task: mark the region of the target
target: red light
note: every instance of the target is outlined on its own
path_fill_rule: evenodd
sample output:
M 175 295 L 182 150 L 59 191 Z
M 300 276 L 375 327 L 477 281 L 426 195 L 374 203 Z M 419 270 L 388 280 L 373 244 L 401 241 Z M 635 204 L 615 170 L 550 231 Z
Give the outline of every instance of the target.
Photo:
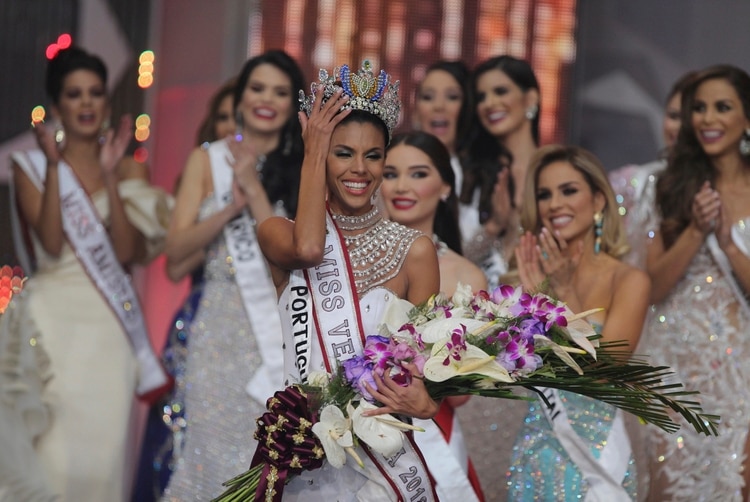
M 72 38 L 70 34 L 66 33 L 63 33 L 58 37 L 57 42 L 57 46 L 61 49 L 65 49 L 70 47 L 72 42 Z
M 49 59 L 50 60 L 54 58 L 58 52 L 59 52 L 60 48 L 57 43 L 51 43 L 47 48 L 45 53 L 48 60 Z
M 144 147 L 140 147 L 135 150 L 133 154 L 133 158 L 138 162 L 141 163 L 145 163 L 148 158 L 148 150 Z

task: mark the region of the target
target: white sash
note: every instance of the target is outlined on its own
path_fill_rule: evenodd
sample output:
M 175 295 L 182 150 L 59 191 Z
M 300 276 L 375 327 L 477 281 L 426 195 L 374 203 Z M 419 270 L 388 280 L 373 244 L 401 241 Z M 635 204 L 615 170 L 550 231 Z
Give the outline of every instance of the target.
M 625 427 L 622 410 L 616 409 L 615 416 L 604 447 L 598 460 L 593 455 L 586 444 L 574 431 L 569 421 L 565 407 L 556 389 L 545 388 L 540 389 L 549 402 L 550 407 L 540 400 L 540 405 L 554 432 L 556 437 L 588 483 L 589 487 L 584 500 L 588 502 L 630 502 L 631 498 L 622 486 L 622 482 L 628 469 L 631 452 L 631 446 Z
M 748 303 L 748 299 L 742 291 L 733 274 L 729 260 L 718 244 L 718 240 L 713 232 L 707 236 L 707 245 L 715 261 L 725 276 L 736 298 L 738 303 L 746 318 L 750 318 L 750 306 Z M 735 242 L 738 240 L 734 234 L 733 239 L 740 250 L 746 255 L 745 245 L 741 242 Z
M 71 169 L 63 160 L 58 163 L 59 184 L 63 229 L 70 244 L 83 267 L 120 322 L 132 345 L 138 362 L 138 376 L 137 395 L 143 396 L 166 385 L 168 378 L 152 348 L 137 295 L 128 276 L 118 261 L 105 227 L 101 223 L 93 205 Z M 39 190 L 43 193 L 46 174 L 46 159 L 40 150 L 13 154 L 13 158 Z
M 334 372 L 338 364 L 362 353 L 364 346 L 364 332 L 362 326 L 358 297 L 356 293 L 348 255 L 343 244 L 343 239 L 328 213 L 326 219 L 326 235 L 324 260 L 317 266 L 304 271 L 313 308 L 313 317 L 327 372 Z M 407 440 L 401 450 L 388 459 L 368 448 L 363 448 L 367 455 L 363 460 L 367 468 L 379 470 L 400 501 L 427 502 L 437 499 L 424 461 L 410 434 L 405 434 Z
M 258 341 L 257 345 L 261 356 L 261 365 L 246 386 L 246 392 L 259 403 L 264 403 L 276 391 L 283 387 L 283 359 L 280 318 L 278 313 L 275 289 L 267 266 L 257 240 L 253 221 L 247 209 L 224 226 L 223 230 L 229 254 L 236 272 L 234 276 L 241 295 L 247 316 L 254 335 Z M 208 149 L 214 187 L 215 198 L 220 209 L 233 202 L 232 193 L 233 172 L 227 161 L 232 157 L 225 140 L 212 142 Z

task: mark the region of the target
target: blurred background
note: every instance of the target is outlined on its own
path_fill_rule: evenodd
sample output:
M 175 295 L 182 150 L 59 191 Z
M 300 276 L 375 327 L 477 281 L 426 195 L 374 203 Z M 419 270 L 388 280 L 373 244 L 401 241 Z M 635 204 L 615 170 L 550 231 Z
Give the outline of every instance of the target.
M 308 81 L 317 80 L 318 69 L 345 63 L 358 66 L 364 58 L 400 79 L 404 109 L 400 128 L 411 128 L 415 83 L 421 79 L 427 65 L 439 59 L 461 59 L 471 67 L 492 55 L 507 54 L 530 60 L 542 87 L 542 143 L 561 142 L 580 144 L 600 157 L 608 169 L 653 160 L 662 147 L 660 125 L 664 98 L 673 81 L 686 71 L 717 63 L 731 63 L 750 71 L 750 0 L 392 0 L 3 0 L 0 4 L 0 230 L 0 264 L 15 264 L 9 221 L 8 194 L 9 152 L 35 147 L 29 128 L 32 115 L 49 106 L 43 90 L 46 61 L 60 48 L 73 43 L 101 56 L 109 67 L 114 119 L 127 112 L 138 118 L 130 152 L 150 165 L 153 182 L 170 191 L 188 156 L 211 94 L 252 56 L 271 48 L 282 48 L 299 60 Z M 166 278 L 160 260 L 136 274 L 155 345 L 160 348 L 170 319 L 184 297 L 184 285 L 172 285 Z M 501 410 L 487 422 L 497 428 Z M 498 466 L 498 486 L 506 468 Z M 493 445 L 478 445 L 490 452 Z

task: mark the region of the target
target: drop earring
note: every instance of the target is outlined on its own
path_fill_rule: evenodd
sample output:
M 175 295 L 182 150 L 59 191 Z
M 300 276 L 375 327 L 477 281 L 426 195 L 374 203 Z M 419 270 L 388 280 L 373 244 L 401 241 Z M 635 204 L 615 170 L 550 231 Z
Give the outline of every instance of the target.
M 750 156 L 750 127 L 744 131 L 745 132 L 739 143 L 739 148 L 741 155 L 746 156 Z
M 55 129 L 54 132 L 54 139 L 58 149 L 62 148 L 62 143 L 64 142 L 65 138 L 65 133 L 64 129 L 62 125 L 58 124 Z
M 536 117 L 538 113 L 538 105 L 535 104 L 529 107 L 528 107 L 525 113 L 526 118 L 529 120 L 534 120 Z
M 235 122 L 236 126 L 235 131 L 235 140 L 239 142 L 243 140 L 243 119 L 242 114 L 238 108 L 235 112 Z
M 597 255 L 601 252 L 601 240 L 603 232 L 603 216 L 602 212 L 597 211 L 594 215 L 594 232 L 595 236 L 594 247 L 594 253 Z

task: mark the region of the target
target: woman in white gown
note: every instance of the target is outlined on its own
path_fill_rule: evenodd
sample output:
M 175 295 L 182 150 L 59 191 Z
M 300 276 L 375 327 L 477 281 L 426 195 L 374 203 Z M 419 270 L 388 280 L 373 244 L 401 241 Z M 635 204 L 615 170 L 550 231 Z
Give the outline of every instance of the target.
M 53 103 L 52 110 L 61 126 L 57 133 L 42 123 L 36 127 L 40 150 L 13 154 L 14 187 L 21 218 L 29 234 L 38 267 L 15 306 L 18 322 L 13 324 L 32 333 L 25 343 L 35 343 L 49 354 L 51 377 L 42 397 L 51 406 L 51 426 L 37 437 L 36 448 L 42 471 L 26 473 L 34 479 L 46 479 L 52 492 L 62 501 L 98 500 L 121 501 L 128 497 L 135 442 L 132 427 L 134 393 L 145 394 L 166 383 L 166 378 L 152 352 L 136 297 L 126 272 L 128 266 L 144 262 L 160 251 L 164 236 L 168 207 L 165 193 L 149 185 L 147 167 L 123 155 L 130 140 L 132 123 L 127 118 L 121 121 L 116 134 L 103 129 L 110 113 L 106 91 L 106 69 L 100 59 L 76 48 L 62 50 L 49 64 L 46 89 Z
M 300 117 L 305 147 L 297 220 L 270 218 L 258 229 L 261 246 L 270 264 L 274 282 L 280 295 L 279 302 L 285 339 L 285 374 L 289 383 L 305 380 L 311 371 L 335 371 L 337 363 L 356 354 L 365 334 L 376 334 L 377 324 L 388 304 L 400 297 L 418 305 L 438 291 L 439 279 L 436 252 L 431 239 L 413 230 L 383 219 L 371 200 L 381 181 L 386 148 L 390 131 L 397 122 L 400 106 L 396 90 L 382 71 L 378 80 L 366 66 L 350 76 L 348 67 L 342 67 L 335 79 L 323 78 L 312 96 L 305 99 Z M 349 461 L 339 470 L 326 462 L 322 468 L 305 472 L 289 481 L 284 490 L 284 500 L 324 501 L 396 500 L 418 492 L 426 500 L 435 500 L 432 482 L 417 449 L 408 441 L 406 454 L 377 460 L 360 449 L 366 468 L 359 468 Z M 439 407 L 428 395 L 421 380 L 414 378 L 408 386 L 401 387 L 388 378 L 376 379 L 377 389 L 371 388 L 372 394 L 383 406 L 374 414 L 393 413 L 422 418 L 431 418 Z M 314 303 L 314 324 L 295 312 L 306 302 Z M 344 310 L 350 312 L 330 328 L 331 316 Z M 357 93 L 358 89 L 372 90 L 373 99 L 364 98 Z M 362 332 L 358 328 L 358 311 L 361 312 Z M 308 291 L 314 291 L 317 298 L 311 298 Z

